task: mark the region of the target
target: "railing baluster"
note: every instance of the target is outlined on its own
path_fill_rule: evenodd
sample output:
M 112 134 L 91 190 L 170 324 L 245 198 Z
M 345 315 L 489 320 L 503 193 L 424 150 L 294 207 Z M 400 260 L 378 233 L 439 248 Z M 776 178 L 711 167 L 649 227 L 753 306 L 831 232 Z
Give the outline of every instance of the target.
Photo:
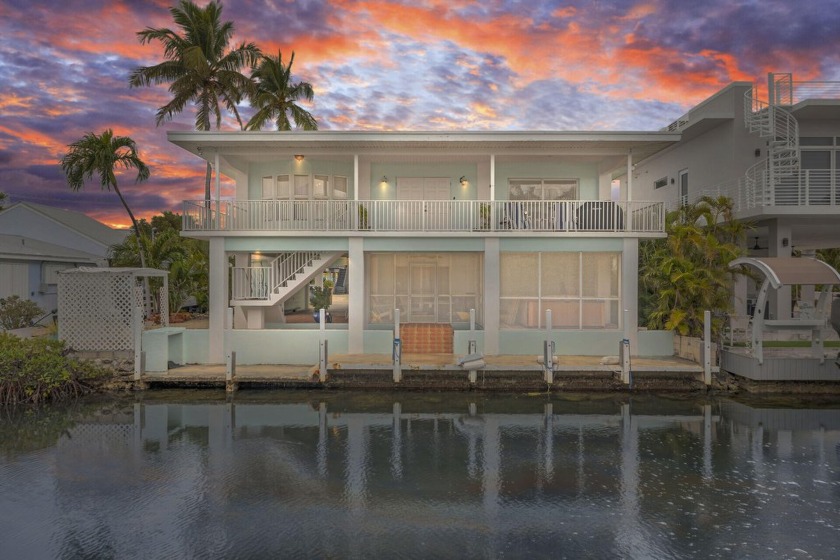
M 184 231 L 302 231 L 457 232 L 528 231 L 539 232 L 605 231 L 620 232 L 662 232 L 664 228 L 664 210 L 661 202 L 595 200 L 591 201 L 546 200 L 498 201 L 429 200 L 425 201 L 363 200 L 342 201 L 259 200 L 255 201 L 212 201 L 208 207 L 204 201 L 188 201 L 184 203 L 183 227 Z M 787 177 L 781 184 L 783 191 L 768 188 L 764 170 L 741 189 L 749 207 L 756 191 L 781 203 L 797 203 L 786 193 L 795 190 L 794 184 L 803 183 L 798 198 L 805 204 L 835 204 L 837 199 L 834 175 L 828 171 L 811 170 L 800 177 Z M 285 270 L 281 267 L 272 282 L 284 282 Z

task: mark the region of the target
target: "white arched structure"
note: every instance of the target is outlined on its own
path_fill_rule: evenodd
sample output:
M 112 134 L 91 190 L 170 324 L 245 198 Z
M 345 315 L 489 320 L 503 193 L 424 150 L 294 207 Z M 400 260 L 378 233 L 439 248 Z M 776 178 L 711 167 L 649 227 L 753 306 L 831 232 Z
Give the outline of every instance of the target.
M 729 263 L 729 267 L 748 266 L 762 273 L 764 280 L 757 296 L 755 308 L 751 323 L 751 346 L 754 357 L 758 360 L 759 364 L 763 363 L 762 334 L 764 330 L 810 330 L 813 356 L 824 359 L 822 329 L 826 327 L 830 304 L 831 290 L 823 289 L 812 317 L 770 320 L 765 318 L 764 313 L 769 288 L 778 289 L 784 286 L 797 285 L 840 285 L 840 273 L 835 269 L 826 263 L 812 258 L 742 257 Z

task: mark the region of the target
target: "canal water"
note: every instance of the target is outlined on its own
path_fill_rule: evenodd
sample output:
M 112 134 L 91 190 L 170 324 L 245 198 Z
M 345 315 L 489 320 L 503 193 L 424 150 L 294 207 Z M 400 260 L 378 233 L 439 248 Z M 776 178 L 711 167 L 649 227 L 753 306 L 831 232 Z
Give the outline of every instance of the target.
M 149 392 L 136 399 L 91 400 L 39 410 L 5 409 L 0 413 L 0 558 L 658 558 L 840 558 L 840 404 L 615 396 L 483 396 L 467 394 L 401 394 L 241 392 L 230 402 L 218 392 Z

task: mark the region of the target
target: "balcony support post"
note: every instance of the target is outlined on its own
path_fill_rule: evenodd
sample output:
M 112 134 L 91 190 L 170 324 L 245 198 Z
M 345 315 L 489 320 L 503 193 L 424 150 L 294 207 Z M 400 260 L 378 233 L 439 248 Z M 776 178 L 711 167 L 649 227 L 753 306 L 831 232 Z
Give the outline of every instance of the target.
M 793 244 L 792 233 L 790 225 L 783 223 L 781 219 L 775 219 L 769 224 L 768 231 L 768 257 L 791 257 Z M 769 294 L 769 310 L 771 319 L 788 319 L 792 317 L 791 300 L 791 287 L 788 285 L 780 287 L 778 290 L 771 290 Z
M 208 358 L 210 363 L 225 363 L 224 348 L 224 332 L 228 290 L 227 286 L 228 268 L 223 237 L 211 237 L 209 241 L 209 353 Z
M 623 243 L 621 270 L 622 285 L 621 290 L 622 297 L 620 302 L 624 310 L 623 317 L 623 338 L 630 341 L 630 355 L 638 355 L 638 300 L 635 296 L 638 292 L 639 239 L 633 238 L 624 238 Z
M 367 321 L 364 314 L 365 306 L 365 291 L 364 287 L 365 271 L 364 248 L 364 237 L 351 237 L 349 241 L 348 254 L 348 292 L 349 296 L 348 301 L 348 352 L 352 354 L 364 354 L 364 328 Z

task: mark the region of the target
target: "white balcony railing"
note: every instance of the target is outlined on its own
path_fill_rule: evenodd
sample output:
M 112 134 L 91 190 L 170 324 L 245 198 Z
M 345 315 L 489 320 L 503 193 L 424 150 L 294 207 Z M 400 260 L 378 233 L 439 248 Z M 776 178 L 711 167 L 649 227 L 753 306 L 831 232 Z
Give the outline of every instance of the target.
M 606 232 L 664 233 L 663 202 L 627 201 L 461 201 L 438 200 L 416 201 L 372 200 L 349 201 L 303 200 L 299 201 L 269 200 L 205 201 L 185 201 L 183 216 L 183 231 L 265 231 L 288 232 L 300 231 L 337 232 L 363 231 L 380 232 Z

